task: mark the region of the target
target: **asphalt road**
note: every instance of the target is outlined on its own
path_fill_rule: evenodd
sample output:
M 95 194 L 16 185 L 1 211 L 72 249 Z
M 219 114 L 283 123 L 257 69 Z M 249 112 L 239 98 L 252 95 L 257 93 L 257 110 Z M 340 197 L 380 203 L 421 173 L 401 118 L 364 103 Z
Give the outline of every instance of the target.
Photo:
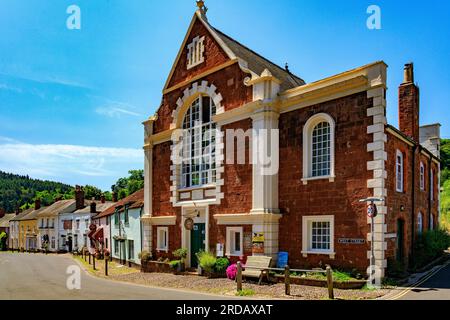
M 80 290 L 69 290 L 66 283 L 71 274 L 66 274 L 69 266 L 80 266 L 68 256 L 64 256 L 18 253 L 0 253 L 0 300 L 126 300 L 223 300 L 224 297 L 212 295 L 168 289 L 155 288 L 117 282 L 97 278 L 88 274 L 81 268 Z
M 416 287 L 411 289 L 411 290 L 399 299 L 403 300 L 450 300 L 450 265 L 449 264 L 432 277 Z

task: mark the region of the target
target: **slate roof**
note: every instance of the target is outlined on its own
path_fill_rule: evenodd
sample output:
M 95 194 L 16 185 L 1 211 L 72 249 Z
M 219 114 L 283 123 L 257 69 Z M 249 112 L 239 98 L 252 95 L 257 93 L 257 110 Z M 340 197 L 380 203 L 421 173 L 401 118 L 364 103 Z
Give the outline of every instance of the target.
M 31 212 L 19 219 L 21 221 L 37 220 L 37 215 L 45 209 L 48 207 L 41 207 L 40 209 L 36 210 L 33 208 Z
M 213 27 L 211 27 L 235 55 L 248 63 L 248 68 L 259 76 L 266 68 L 270 71 L 272 75 L 281 81 L 280 87 L 282 92 L 283 91 L 306 84 L 304 80 L 265 58 L 217 29 Z
M 117 207 L 118 208 L 123 211 L 122 207 L 128 204 L 130 209 L 139 208 L 143 207 L 144 203 L 144 189 L 142 189 L 125 198 L 119 201 L 98 215 L 92 218 L 97 219 L 104 217 L 109 216 L 115 213 Z
M 33 211 L 34 211 L 34 208 L 30 208 L 20 213 L 12 219 L 9 221 L 19 221 L 24 217 L 29 214 Z
M 58 201 L 51 205 L 47 207 L 43 210 L 38 213 L 36 217 L 50 217 L 57 216 L 61 213 L 65 213 L 72 212 L 75 208 L 75 201 L 74 199 L 70 199 L 68 200 L 64 200 Z
M 0 228 L 8 228 L 9 226 L 9 222 L 16 216 L 13 212 L 12 214 L 6 214 L 1 218 L 0 219 Z

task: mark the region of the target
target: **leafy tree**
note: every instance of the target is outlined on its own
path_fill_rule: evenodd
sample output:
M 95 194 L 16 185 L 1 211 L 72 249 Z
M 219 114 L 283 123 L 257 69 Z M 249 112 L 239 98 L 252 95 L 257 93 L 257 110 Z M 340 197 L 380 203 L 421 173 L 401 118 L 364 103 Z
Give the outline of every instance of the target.
M 144 187 L 144 170 L 129 170 L 129 176 L 118 179 L 116 183 L 111 187 L 112 191 L 117 194 L 119 200 L 120 200 L 136 192 Z

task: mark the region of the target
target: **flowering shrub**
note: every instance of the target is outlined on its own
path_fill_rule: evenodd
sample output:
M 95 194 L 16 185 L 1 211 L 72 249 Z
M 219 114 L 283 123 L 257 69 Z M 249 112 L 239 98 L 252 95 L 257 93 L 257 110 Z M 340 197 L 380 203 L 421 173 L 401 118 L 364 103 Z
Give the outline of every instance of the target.
M 228 279 L 233 280 L 235 280 L 237 275 L 237 264 L 231 264 L 226 270 L 226 274 Z

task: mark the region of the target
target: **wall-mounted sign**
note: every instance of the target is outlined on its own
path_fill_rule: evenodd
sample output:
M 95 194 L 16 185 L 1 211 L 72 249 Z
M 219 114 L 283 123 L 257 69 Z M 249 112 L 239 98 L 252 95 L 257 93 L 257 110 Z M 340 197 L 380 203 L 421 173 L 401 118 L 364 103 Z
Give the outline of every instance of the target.
M 223 257 L 224 255 L 224 244 L 220 243 L 217 243 L 216 248 L 216 256 L 219 257 Z
M 339 240 L 338 238 L 338 243 L 341 244 L 350 244 L 359 245 L 364 244 L 366 243 L 365 239 L 358 239 L 344 238 L 340 238 Z
M 247 251 L 252 251 L 253 244 L 252 239 L 252 232 L 245 232 L 244 235 L 244 240 L 243 238 L 244 246 L 244 251 L 249 252 Z
M 194 226 L 194 220 L 191 218 L 187 218 L 184 223 L 184 226 L 186 230 L 192 230 Z
M 367 214 L 369 218 L 375 218 L 377 215 L 378 214 L 377 207 L 374 203 L 370 203 L 372 204 L 369 204 L 367 210 Z
M 253 233 L 252 246 L 252 253 L 255 254 L 264 254 L 264 242 L 265 240 L 264 233 Z

